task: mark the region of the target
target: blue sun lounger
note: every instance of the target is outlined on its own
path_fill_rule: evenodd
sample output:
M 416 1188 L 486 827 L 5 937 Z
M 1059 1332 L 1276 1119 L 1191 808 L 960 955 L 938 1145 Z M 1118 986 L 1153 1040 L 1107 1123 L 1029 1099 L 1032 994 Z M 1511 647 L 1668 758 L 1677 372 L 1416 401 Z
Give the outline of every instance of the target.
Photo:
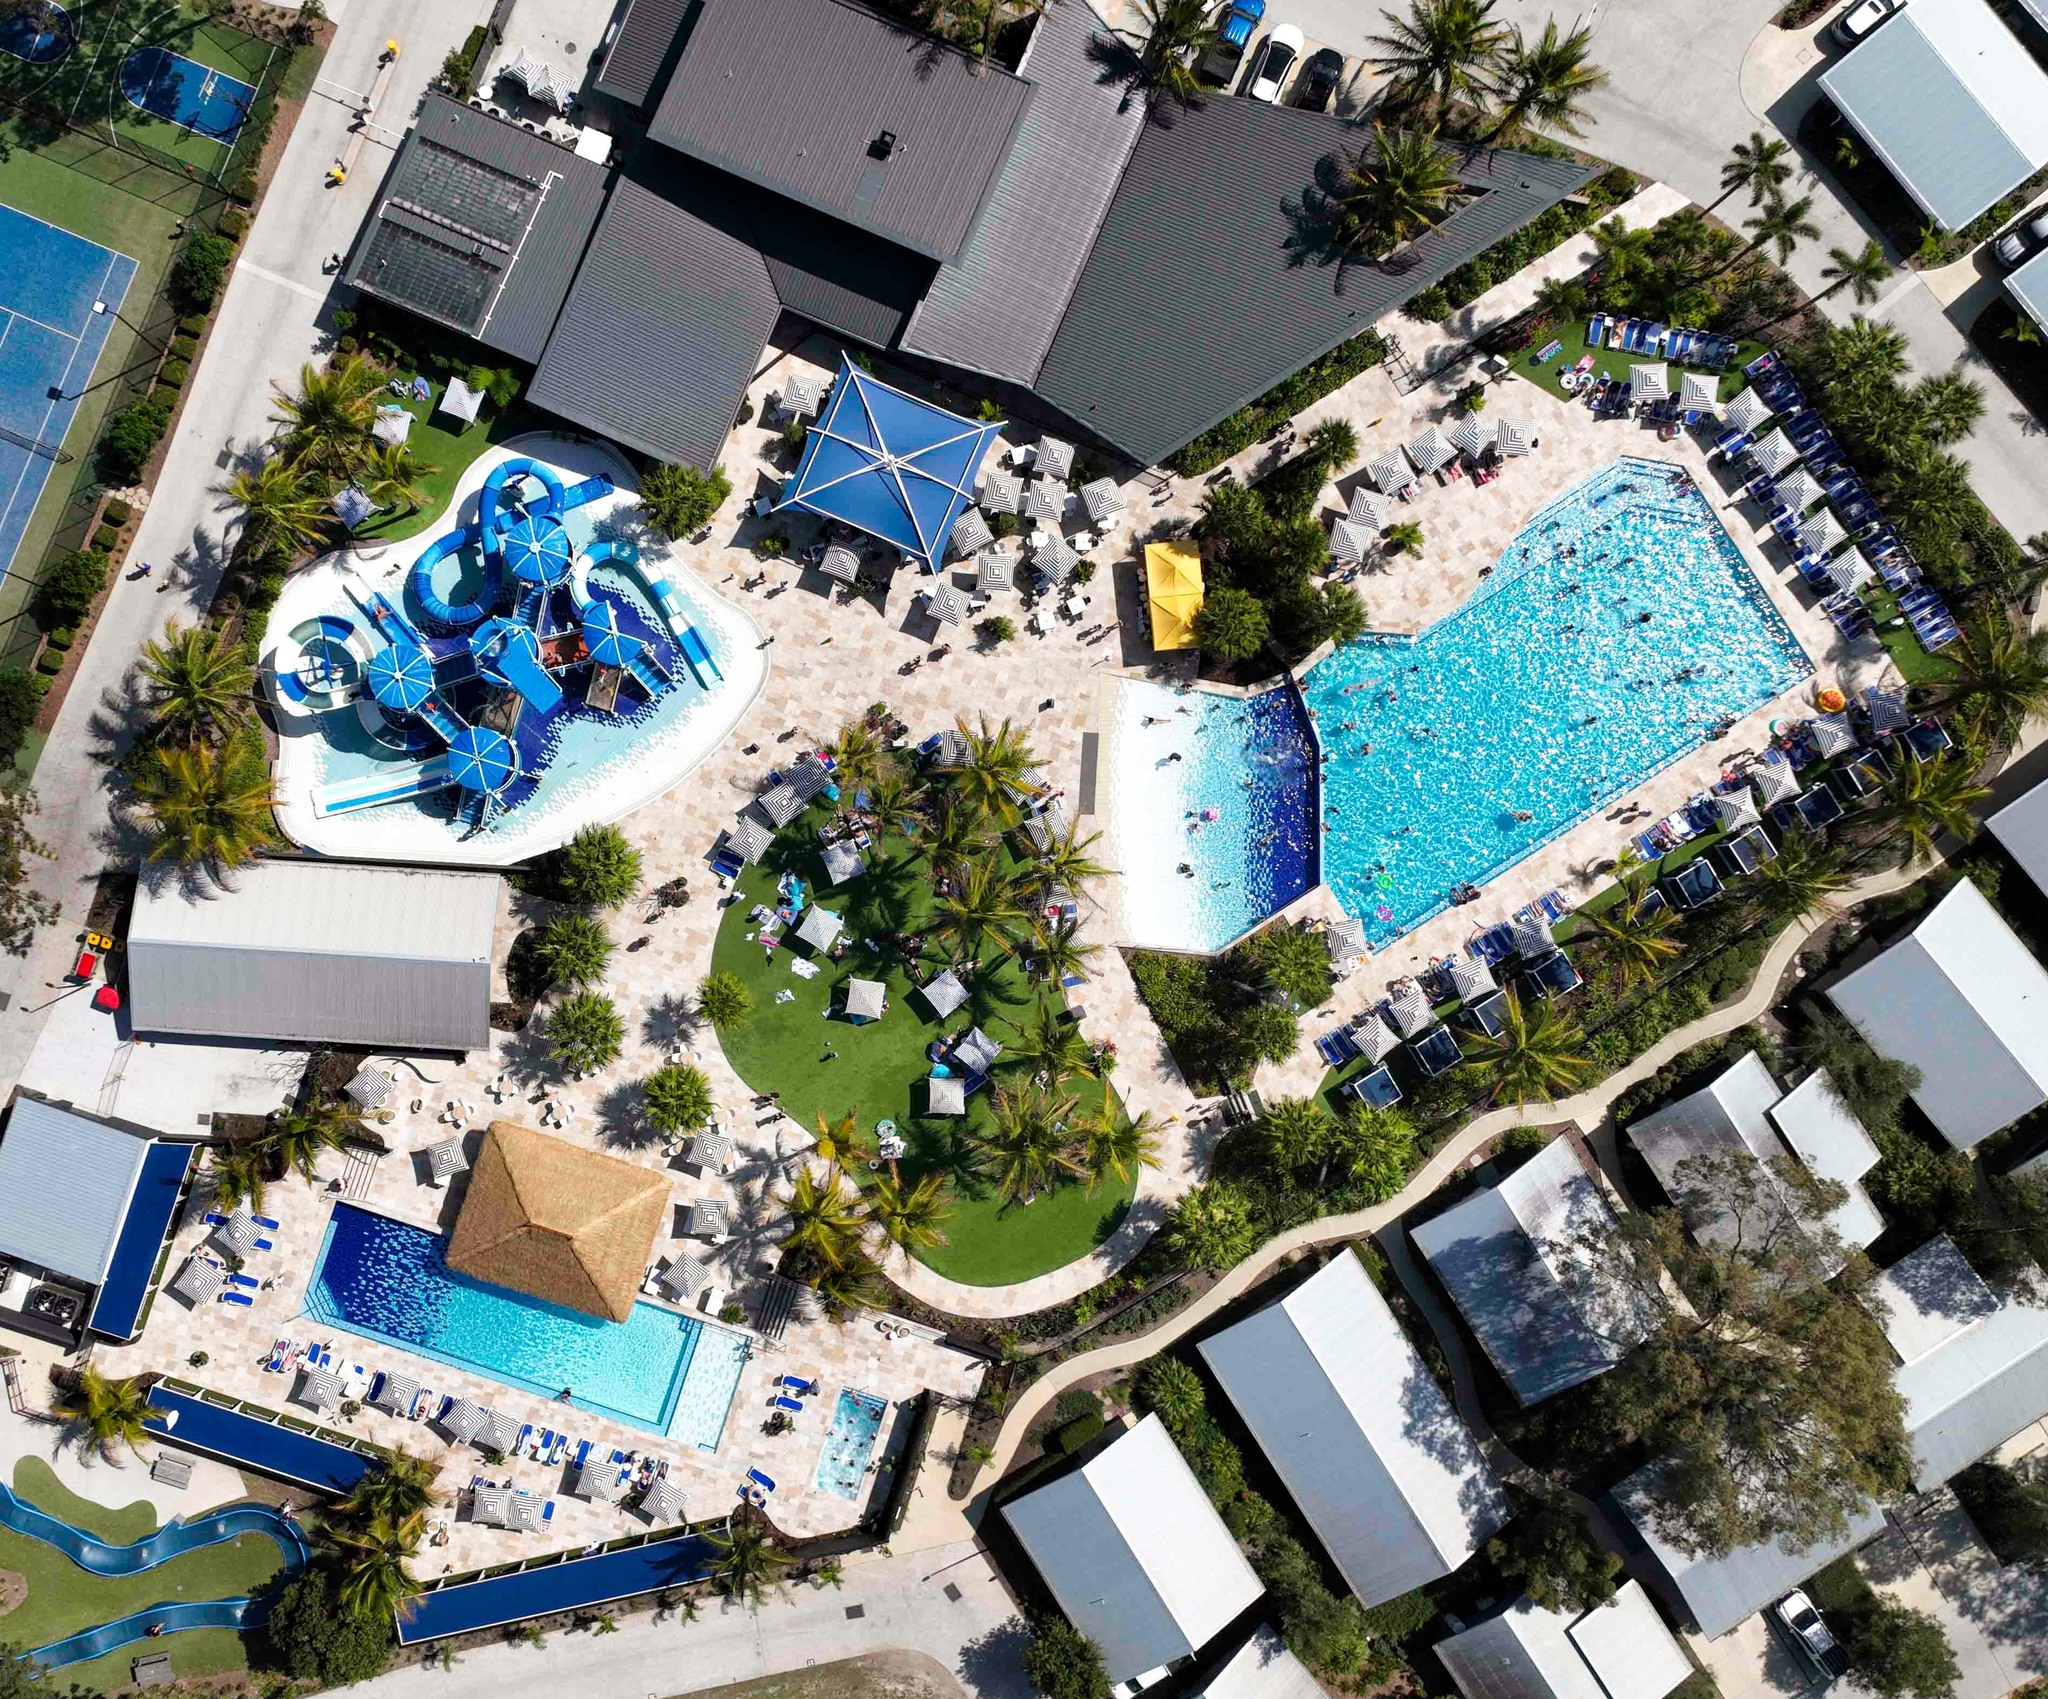
M 804 1407 L 799 1401 L 786 1395 L 778 1394 L 773 1401 L 775 1407 L 781 1410 L 801 1413 Z
M 1389 1067 L 1383 1063 L 1369 1072 L 1346 1082 L 1340 1089 L 1340 1095 L 1347 1096 L 1376 1108 L 1390 1108 L 1402 1101 L 1402 1093 Z
M 1514 953 L 1513 930 L 1508 923 L 1502 921 L 1468 942 L 1467 952 L 1489 966 L 1497 965 Z
M 747 1471 L 747 1480 L 771 1493 L 776 1490 L 776 1483 L 756 1468 L 750 1467 Z
M 545 1459 L 550 1466 L 558 1466 L 563 1460 L 570 1442 L 570 1437 L 566 1431 L 557 1431 Z
M 593 1443 L 586 1439 L 579 1442 L 573 1461 L 572 1467 L 580 1470 L 587 1460 Z
M 224 1290 L 219 1296 L 218 1302 L 243 1307 L 253 1306 L 253 1298 L 245 1292 L 230 1290 Z
M 234 1286 L 253 1289 L 260 1288 L 261 1282 L 257 1277 L 245 1273 L 229 1272 L 228 1281 Z
M 1330 1067 L 1336 1068 L 1341 1067 L 1362 1053 L 1347 1028 L 1341 1027 L 1316 1039 L 1315 1044 L 1318 1052 Z

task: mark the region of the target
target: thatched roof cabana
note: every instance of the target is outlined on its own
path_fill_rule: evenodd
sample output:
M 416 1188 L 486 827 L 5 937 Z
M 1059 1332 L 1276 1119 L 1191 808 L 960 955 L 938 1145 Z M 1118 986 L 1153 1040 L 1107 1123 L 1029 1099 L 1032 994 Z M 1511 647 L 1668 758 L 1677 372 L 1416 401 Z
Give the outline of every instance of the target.
M 458 1272 L 613 1321 L 628 1320 L 653 1242 L 665 1222 L 671 1198 L 668 1183 L 658 1174 L 636 1164 L 588 1150 L 509 1121 L 494 1121 L 487 1130 L 447 1252 L 447 1264 Z

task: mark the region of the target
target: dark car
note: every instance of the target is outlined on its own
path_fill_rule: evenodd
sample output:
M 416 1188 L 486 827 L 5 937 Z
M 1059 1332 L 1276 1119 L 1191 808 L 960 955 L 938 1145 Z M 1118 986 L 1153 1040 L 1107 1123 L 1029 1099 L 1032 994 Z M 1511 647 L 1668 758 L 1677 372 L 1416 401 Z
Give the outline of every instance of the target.
M 1294 104 L 1303 109 L 1318 112 L 1327 110 L 1343 74 L 1345 63 L 1344 54 L 1333 48 L 1323 48 L 1309 58 L 1298 80 Z

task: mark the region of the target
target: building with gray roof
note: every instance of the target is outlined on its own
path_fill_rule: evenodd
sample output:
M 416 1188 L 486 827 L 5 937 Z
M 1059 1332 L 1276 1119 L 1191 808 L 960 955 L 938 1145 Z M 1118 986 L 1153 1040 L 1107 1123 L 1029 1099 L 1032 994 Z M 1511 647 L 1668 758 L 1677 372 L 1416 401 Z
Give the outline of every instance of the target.
M 1899 941 L 1828 988 L 1828 997 L 1880 1054 L 1915 1066 L 1922 1076 L 1913 1100 L 1954 1147 L 1966 1150 L 2048 1100 L 2048 974 L 1973 883 L 1963 879 Z
M 1464 1699 L 1661 1699 L 1693 1674 L 1692 1664 L 1638 1581 L 1630 1579 L 1605 1603 L 1585 1613 L 1541 1608 L 1526 1596 L 1507 1609 L 1437 1643 L 1436 1653 Z
M 1568 1137 L 1559 1136 L 1514 1172 L 1410 1230 L 1412 1239 L 1521 1404 L 1528 1406 L 1606 1372 L 1646 1336 L 1650 1321 L 1633 1295 L 1603 1281 L 1587 1247 L 1615 1229 L 1614 1212 Z
M 1262 1624 L 1238 1649 L 1189 1689 L 1191 1699 L 1326 1699 L 1325 1691 L 1312 1672 L 1291 1652 L 1273 1629 Z
M 1084 1465 L 1003 1505 L 1002 1513 L 1072 1624 L 1098 1644 L 1113 1685 L 1163 1669 L 1197 1653 L 1261 1596 L 1262 1586 L 1163 1425 L 1153 1414 L 1094 1455 Z
M 496 874 L 284 859 L 260 861 L 238 873 L 234 887 L 197 892 L 175 876 L 150 869 L 139 884 L 126 944 L 130 1013 L 137 1033 L 413 1050 L 470 1051 L 488 1046 L 493 932 L 503 887 Z
M 1200 1353 L 1360 1602 L 1373 1606 L 1454 1571 L 1510 1518 L 1508 1502 L 1470 1433 L 1349 1248 L 1281 1299 L 1200 1343 Z
M 1990 815 L 1984 823 L 2008 855 L 2026 872 L 2038 890 L 2048 895 L 2048 780 L 2043 780 L 2006 807 Z M 2042 323 L 2048 326 L 2048 267 L 2039 272 L 2043 295 Z M 2035 263 L 2031 261 L 2021 270 L 2031 269 Z
M 666 82 L 681 48 L 683 26 L 695 0 L 628 0 L 617 27 L 606 46 L 594 80 L 595 89 L 629 107 L 643 107 Z

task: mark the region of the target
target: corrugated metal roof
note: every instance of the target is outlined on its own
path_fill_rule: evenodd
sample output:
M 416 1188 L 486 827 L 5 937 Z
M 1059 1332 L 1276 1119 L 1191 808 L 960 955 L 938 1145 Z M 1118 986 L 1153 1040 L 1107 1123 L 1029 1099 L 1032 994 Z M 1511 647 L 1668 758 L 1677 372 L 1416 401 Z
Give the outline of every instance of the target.
M 687 45 L 650 124 L 652 139 L 936 259 L 957 255 L 1006 154 L 1031 90 L 1023 79 L 849 0 L 704 0 Z
M 242 870 L 233 889 L 196 894 L 175 877 L 145 876 L 139 886 L 127 942 L 131 1015 L 137 1031 L 312 1043 L 327 1042 L 464 1051 L 487 1045 L 492 939 L 501 886 L 496 874 L 271 859 Z
M 1411 1231 L 1412 1238 L 1521 1403 L 1527 1406 L 1602 1374 L 1646 1335 L 1643 1320 L 1633 1303 L 1600 1303 L 1593 1268 L 1581 1266 L 1580 1242 L 1613 1226 L 1614 1214 L 1567 1138 L 1560 1137 L 1496 1186 L 1479 1191 Z
M 1639 1581 L 1626 1580 L 1609 1601 L 1581 1615 L 1568 1631 L 1574 1645 L 1611 1699 L 1659 1699 L 1692 1676 L 1693 1666 Z
M 1463 1422 L 1423 1363 L 1354 1254 L 1347 1250 L 1279 1301 L 1201 1343 L 1200 1352 L 1354 1592 L 1369 1607 L 1456 1570 L 1510 1515 L 1506 1499 Z
M 1652 1465 L 1621 1482 L 1610 1495 L 1670 1577 L 1701 1633 L 1712 1639 L 1723 1634 L 1843 1554 L 1856 1548 L 1885 1528 L 1884 1514 L 1869 1504 L 1851 1517 L 1845 1535 L 1797 1551 L 1777 1542 L 1740 1547 L 1718 1557 L 1690 1554 L 1676 1547 L 1661 1530 L 1655 1511 L 1660 1466 Z
M 0 1141 L 0 1254 L 96 1286 L 103 1280 L 120 1235 L 130 1198 L 153 1141 L 126 1130 L 31 1096 L 18 1095 Z
M 1543 1609 L 1525 1596 L 1507 1610 L 1438 1643 L 1435 1650 L 1465 1699 L 1660 1699 L 1692 1674 L 1692 1665 L 1638 1581 L 1627 1580 L 1605 1604 L 1582 1614 Z
M 2019 0 L 2020 6 L 2045 28 L 2048 28 L 2048 0 Z
M 1914 1065 L 1923 1075 L 1913 1099 L 1954 1147 L 1967 1149 L 2048 1099 L 2048 975 L 1969 879 L 1959 882 L 1908 936 L 1835 984 L 1827 995 L 1881 1054 Z
M 1795 1155 L 1811 1173 L 1844 1186 L 1848 1198 L 1828 1214 L 1829 1223 L 1845 1243 L 1866 1248 L 1883 1232 L 1884 1219 L 1859 1181 L 1880 1159 L 1879 1151 L 1865 1129 L 1834 1088 L 1829 1074 L 1824 1068 L 1811 1075 L 1770 1109 L 1770 1118 Z
M 1003 1506 L 1004 1515 L 1072 1623 L 1100 1645 L 1112 1684 L 1197 1652 L 1262 1594 L 1262 1587 L 1156 1414 L 1145 1419 L 1082 1467 Z
M 344 273 L 346 281 L 372 294 L 471 335 L 483 344 L 523 360 L 538 360 L 602 208 L 608 179 L 606 169 L 513 124 L 439 95 L 429 95 L 399 152 Z
M 1193 1699 L 1326 1699 L 1325 1689 L 1273 1629 L 1262 1624 L 1246 1642 L 1193 1692 Z
M 1706 1086 L 1632 1123 L 1625 1132 L 1673 1202 L 1679 1206 L 1696 1237 L 1727 1237 L 1736 1225 L 1715 1200 L 1701 1197 L 1682 1171 L 1687 1162 L 1739 1150 L 1766 1164 L 1783 1153 L 1767 1114 L 1783 1094 L 1759 1055 L 1752 1051 L 1745 1054 Z
M 2048 895 L 2048 781 L 2041 782 L 1985 821 L 1988 829 L 2043 893 Z M 2048 250 L 2020 270 L 2035 270 L 2041 292 L 2044 313 L 2048 313 L 2048 266 L 2041 263 L 2048 255 Z
M 1039 376 L 1037 393 L 1139 461 L 1152 463 L 1353 335 L 1583 185 L 1594 173 L 1569 161 L 1476 149 L 1453 156 L 1461 179 L 1486 191 L 1389 263 L 1326 264 L 1310 228 L 1306 263 L 1295 262 L 1305 223 L 1297 213 L 1323 162 L 1361 144 L 1361 131 L 1334 116 L 1242 99 L 1218 98 L 1144 129 Z
M 1984 0 L 1915 0 L 1819 77 L 1819 84 L 1920 206 L 1949 229 L 1960 229 L 2048 161 L 2048 76 Z
M 593 84 L 597 90 L 631 107 L 644 106 L 660 83 L 672 49 L 676 47 L 683 26 L 695 0 L 630 0 Z
M 942 267 L 903 339 L 907 351 L 1026 385 L 1036 378 L 1145 120 L 1145 105 L 1116 80 L 1106 80 L 1092 45 L 1108 28 L 1089 0 L 1063 0 L 1041 12 L 1018 72 L 1034 86 L 1008 157 L 958 260 Z

